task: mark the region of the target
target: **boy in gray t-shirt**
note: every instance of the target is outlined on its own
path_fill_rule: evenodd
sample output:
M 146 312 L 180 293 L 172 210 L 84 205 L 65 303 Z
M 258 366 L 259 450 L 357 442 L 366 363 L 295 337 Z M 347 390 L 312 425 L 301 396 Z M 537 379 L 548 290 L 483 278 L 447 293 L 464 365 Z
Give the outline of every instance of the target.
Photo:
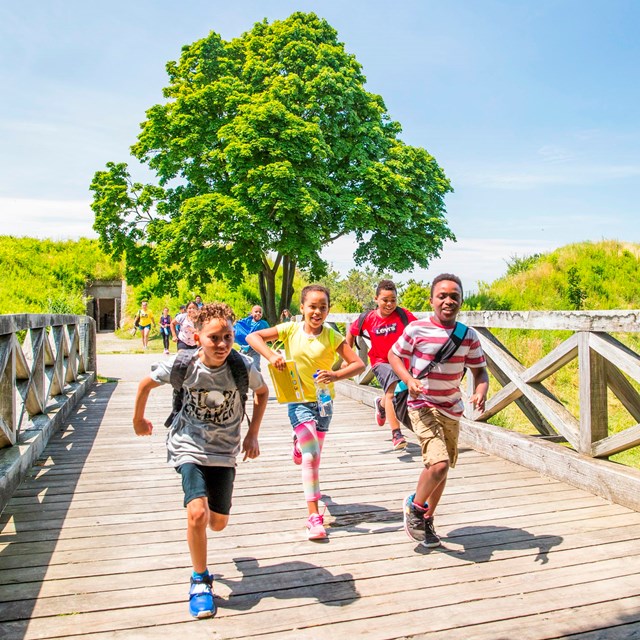
M 268 398 L 268 389 L 261 375 L 253 366 L 249 358 L 241 356 L 248 371 L 249 388 L 253 390 L 253 410 L 249 427 L 241 447 L 241 425 L 244 411 L 238 389 L 227 360 L 234 342 L 234 313 L 227 304 L 216 303 L 203 306 L 195 322 L 195 339 L 200 348 L 195 353 L 184 378 L 182 407 L 173 420 L 167 435 L 167 459 L 181 475 L 188 521 L 187 536 L 193 568 L 189 598 L 190 614 L 199 619 L 215 615 L 216 608 L 213 597 L 211 576 L 207 567 L 207 524 L 214 532 L 224 529 L 228 523 L 237 455 L 242 451 L 245 459 L 259 456 L 258 433 Z M 169 382 L 174 358 L 153 365 L 151 374 L 140 382 L 136 398 L 133 421 L 135 433 L 141 436 L 152 434 L 153 425 L 143 416 L 150 390 Z

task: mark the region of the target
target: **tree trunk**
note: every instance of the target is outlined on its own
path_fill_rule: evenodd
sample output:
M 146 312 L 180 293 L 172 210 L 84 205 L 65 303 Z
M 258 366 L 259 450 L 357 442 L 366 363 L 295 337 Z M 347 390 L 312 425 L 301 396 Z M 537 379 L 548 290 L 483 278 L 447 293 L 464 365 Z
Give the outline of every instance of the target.
M 285 308 L 290 310 L 294 316 L 297 311 L 290 309 L 292 297 L 294 292 L 293 285 L 296 267 L 296 261 L 284 255 L 283 262 L 283 272 L 281 288 L 281 295 L 279 309 L 279 316 Z
M 278 315 L 276 311 L 275 298 L 275 274 L 269 267 L 264 267 L 259 274 L 259 284 L 262 307 L 263 307 L 263 315 L 271 327 L 278 323 Z

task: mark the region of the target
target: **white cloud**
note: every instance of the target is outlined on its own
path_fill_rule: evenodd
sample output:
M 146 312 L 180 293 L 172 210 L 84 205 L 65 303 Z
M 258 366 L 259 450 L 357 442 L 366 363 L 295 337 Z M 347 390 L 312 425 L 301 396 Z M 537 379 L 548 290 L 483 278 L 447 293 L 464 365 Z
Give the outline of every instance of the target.
M 68 200 L 49 200 L 8 198 L 0 198 L 0 220 L 7 235 L 59 239 L 76 239 L 81 237 L 96 238 L 97 234 L 92 229 L 94 215 L 90 207 L 90 201 Z
M 553 250 L 563 244 L 561 240 L 542 242 L 538 239 L 524 240 L 505 238 L 500 239 L 468 238 L 458 236 L 458 243 L 445 242 L 441 256 L 433 260 L 427 269 L 416 269 L 410 272 L 394 274 L 394 278 L 399 282 L 405 282 L 410 279 L 429 282 L 440 273 L 447 272 L 454 273 L 460 277 L 467 291 L 476 291 L 480 280 L 490 282 L 502 276 L 506 271 L 508 261 L 515 256 L 521 257 Z M 325 249 L 322 256 L 340 273 L 345 276 L 349 270 L 356 267 L 352 258 L 355 248 L 355 238 L 346 235 Z
M 561 147 L 553 145 L 545 145 L 538 150 L 538 153 L 544 161 L 551 163 L 559 163 L 566 162 L 572 158 L 573 154 L 567 150 Z

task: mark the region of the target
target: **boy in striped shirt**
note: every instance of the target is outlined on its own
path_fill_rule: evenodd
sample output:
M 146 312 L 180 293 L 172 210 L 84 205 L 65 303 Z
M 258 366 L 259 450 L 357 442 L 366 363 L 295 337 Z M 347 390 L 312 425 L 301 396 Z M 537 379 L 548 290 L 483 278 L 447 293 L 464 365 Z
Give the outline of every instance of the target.
M 473 374 L 474 392 L 470 399 L 477 410 L 483 411 L 488 387 L 488 377 L 484 355 L 476 332 L 470 327 L 458 350 L 444 363 L 436 364 L 424 379 L 416 379 L 435 357 L 439 350 L 448 340 L 456 325 L 456 320 L 463 298 L 463 290 L 461 280 L 453 274 L 440 274 L 432 283 L 430 300 L 434 314 L 427 319 L 410 323 L 389 352 L 389 362 L 400 379 L 406 384 L 409 391 L 408 409 L 413 429 L 420 442 L 424 467 L 419 478 L 415 493 L 406 497 L 403 506 L 405 532 L 413 539 L 428 547 L 436 547 L 441 544 L 433 526 L 433 516 L 445 487 L 449 467 L 454 467 L 457 459 L 459 424 L 464 409 L 460 386 L 465 367 Z M 409 370 L 405 366 L 403 359 L 409 359 Z

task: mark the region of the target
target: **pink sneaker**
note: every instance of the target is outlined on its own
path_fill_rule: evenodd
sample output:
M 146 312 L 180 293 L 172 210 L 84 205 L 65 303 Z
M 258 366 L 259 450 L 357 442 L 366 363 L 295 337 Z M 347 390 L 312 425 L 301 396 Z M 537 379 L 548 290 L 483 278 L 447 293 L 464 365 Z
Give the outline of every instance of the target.
M 323 539 L 327 537 L 326 531 L 323 525 L 323 516 L 319 514 L 311 514 L 308 519 L 306 524 L 307 530 L 308 528 L 307 536 L 309 540 Z
M 406 440 L 399 429 L 397 429 L 392 432 L 392 445 L 394 450 L 402 450 L 406 448 L 407 444 Z
M 292 458 L 295 465 L 301 465 L 302 459 L 302 454 L 299 448 L 298 444 L 297 439 L 294 434 L 292 450 Z

